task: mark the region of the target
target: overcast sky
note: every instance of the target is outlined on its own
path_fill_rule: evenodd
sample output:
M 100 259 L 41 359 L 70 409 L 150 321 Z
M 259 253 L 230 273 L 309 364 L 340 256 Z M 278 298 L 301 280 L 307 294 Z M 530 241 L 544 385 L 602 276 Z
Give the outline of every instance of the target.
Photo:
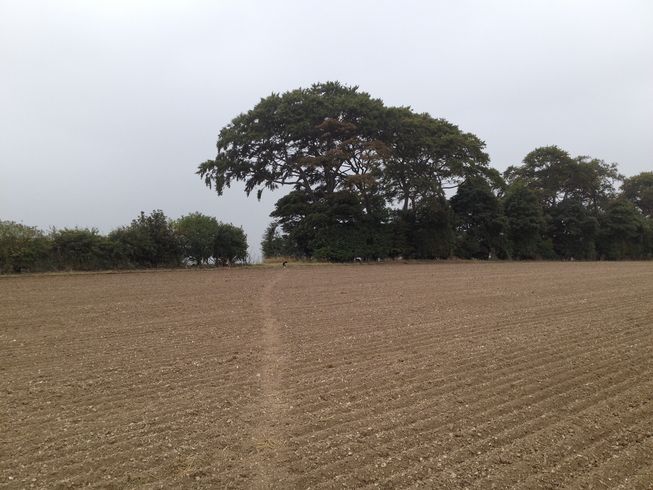
M 617 163 L 626 176 L 653 169 L 653 2 L 648 0 L 434 1 L 176 1 L 59 1 L 0 0 L 0 218 L 42 227 L 98 227 L 103 233 L 130 222 L 141 210 L 163 209 L 172 219 L 196 210 L 244 227 L 255 256 L 276 195 L 267 194 L 261 202 L 232 187 L 220 198 L 195 175 L 198 163 L 215 157 L 217 133 L 234 117 L 252 107 L 263 96 L 333 79 L 356 86 L 391 105 L 404 105 L 446 119 L 486 141 L 493 166 L 501 170 L 518 163 L 535 147 L 556 144 L 574 155 L 588 155 Z

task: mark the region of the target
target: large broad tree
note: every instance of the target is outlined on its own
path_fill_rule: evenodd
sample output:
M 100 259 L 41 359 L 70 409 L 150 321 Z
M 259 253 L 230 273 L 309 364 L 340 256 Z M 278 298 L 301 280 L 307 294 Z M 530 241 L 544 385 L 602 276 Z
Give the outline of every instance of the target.
M 461 131 L 458 127 L 443 119 L 436 119 L 425 113 L 417 114 L 406 108 L 392 108 L 387 111 L 391 137 L 388 142 L 392 150 L 384 171 L 384 187 L 388 200 L 397 202 L 404 211 L 416 208 L 420 200 L 427 200 L 444 197 L 446 190 L 456 188 L 465 178 L 481 174 L 489 173 L 489 158 L 484 150 L 485 144 L 475 135 Z
M 283 186 L 292 187 L 292 192 L 278 201 L 273 215 L 294 244 L 293 248 L 298 255 L 317 255 L 342 260 L 364 253 L 353 242 L 352 228 L 364 221 L 380 227 L 386 207 L 380 191 L 383 162 L 389 153 L 386 130 L 386 109 L 382 102 L 359 90 L 336 82 L 329 82 L 264 98 L 250 111 L 237 117 L 220 132 L 217 145 L 218 153 L 215 159 L 201 164 L 197 173 L 220 194 L 234 182 L 244 182 L 246 194 L 254 192 L 259 198 L 265 189 L 273 190 Z M 356 214 L 343 217 L 329 208 L 334 202 L 341 207 L 349 205 L 355 201 Z
M 471 134 L 462 132 L 454 125 L 426 114 L 415 114 L 410 108 L 388 108 L 380 101 L 354 87 L 347 87 L 335 81 L 265 97 L 250 111 L 237 117 L 219 133 L 217 157 L 200 165 L 198 172 L 207 184 L 221 194 L 234 182 L 243 182 L 248 195 L 254 191 L 259 198 L 263 190 L 289 186 L 293 191 L 279 200 L 272 215 L 299 255 L 317 255 L 343 260 L 353 256 L 385 256 L 390 249 L 388 234 L 392 206 L 402 207 L 406 233 L 427 237 L 440 245 L 426 247 L 425 255 L 446 255 L 450 247 L 450 219 L 444 191 L 457 185 L 470 175 L 491 174 L 483 142 Z M 449 227 L 443 236 L 443 221 Z M 410 241 L 408 235 L 401 240 Z
M 273 94 L 261 100 L 252 110 L 240 115 L 220 131 L 217 144 L 218 152 L 215 160 L 206 161 L 199 166 L 198 174 L 220 194 L 234 182 L 244 181 L 246 193 L 256 192 L 259 198 L 265 189 L 273 190 L 283 186 L 292 186 L 296 189 L 311 194 L 319 192 L 329 194 L 347 187 L 359 193 L 365 206 L 369 195 L 375 191 L 380 174 L 379 166 L 388 150 L 383 142 L 385 110 L 383 102 L 353 87 L 348 87 L 336 82 L 312 85 L 309 89 L 298 89 L 282 94 Z

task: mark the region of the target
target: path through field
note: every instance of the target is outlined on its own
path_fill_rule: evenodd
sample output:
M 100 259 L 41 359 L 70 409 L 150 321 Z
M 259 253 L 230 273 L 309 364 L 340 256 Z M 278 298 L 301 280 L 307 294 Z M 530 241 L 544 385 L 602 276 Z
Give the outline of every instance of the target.
M 0 488 L 45 488 L 89 485 L 105 487 L 324 488 L 653 488 L 653 263 L 444 263 L 404 265 L 369 265 L 13 277 L 0 277 Z
M 280 423 L 286 420 L 286 412 L 283 400 L 281 371 L 285 366 L 285 352 L 280 335 L 279 323 L 274 316 L 274 303 L 273 296 L 274 290 L 282 276 L 278 274 L 267 282 L 261 296 L 261 300 L 263 316 L 263 358 L 260 371 L 256 376 L 261 376 L 262 394 L 260 411 L 260 424 L 256 427 L 255 438 L 257 442 L 257 451 L 254 455 L 255 463 L 259 465 L 259 471 L 253 483 L 255 487 L 263 489 L 272 488 L 286 480 L 283 466 L 279 460 L 279 451 L 285 447 L 284 436 L 284 424 Z

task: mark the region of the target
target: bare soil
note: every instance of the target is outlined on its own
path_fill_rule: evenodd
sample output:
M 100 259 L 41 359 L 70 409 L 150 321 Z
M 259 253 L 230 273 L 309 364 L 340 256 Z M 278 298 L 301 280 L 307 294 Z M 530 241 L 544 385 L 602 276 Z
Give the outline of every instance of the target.
M 171 488 L 409 488 L 653 488 L 653 263 L 444 263 L 335 266 L 12 277 L 0 278 L 0 488 L 126 487 Z

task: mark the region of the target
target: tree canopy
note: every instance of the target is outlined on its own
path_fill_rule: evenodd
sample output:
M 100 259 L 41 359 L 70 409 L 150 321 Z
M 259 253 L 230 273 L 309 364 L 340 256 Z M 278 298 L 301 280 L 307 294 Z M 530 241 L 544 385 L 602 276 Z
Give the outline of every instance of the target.
M 299 89 L 281 94 L 273 94 L 263 99 L 250 111 L 235 118 L 219 133 L 217 157 L 200 165 L 198 172 L 209 186 L 214 186 L 219 195 L 235 181 L 243 181 L 248 195 L 255 190 L 259 199 L 264 189 L 273 189 L 286 185 L 311 193 L 319 191 L 330 193 L 348 185 L 364 188 L 366 180 L 360 177 L 374 175 L 380 157 L 386 150 L 383 140 L 384 103 L 353 87 L 347 87 L 337 82 L 314 85 L 308 89 Z
M 460 131 L 458 127 L 443 119 L 436 119 L 427 114 L 416 114 L 407 108 L 392 108 L 388 110 L 392 124 L 392 130 L 388 143 L 392 150 L 387 161 L 384 173 L 386 197 L 389 201 L 397 200 L 405 211 L 415 207 L 420 200 L 446 196 L 444 191 L 455 187 L 467 177 L 487 173 L 489 158 L 484 151 L 485 144 L 473 134 Z
M 616 164 L 608 164 L 601 160 L 583 156 L 573 158 L 565 151 L 555 146 L 536 148 L 524 158 L 522 165 L 517 167 L 513 166 L 509 167 L 504 174 L 509 184 L 520 183 L 536 192 L 544 208 L 550 208 L 562 201 L 572 199 L 580 201 L 585 205 L 590 205 L 596 211 L 609 199 L 616 195 L 615 185 L 624 178 L 618 172 Z
M 653 173 L 647 172 L 625 180 L 622 197 L 617 187 L 623 179 L 616 164 L 586 156 L 573 156 L 557 146 L 538 147 L 526 155 L 521 164 L 509 167 L 503 174 L 490 167 L 483 140 L 443 119 L 405 107 L 390 107 L 357 88 L 334 81 L 264 97 L 252 110 L 238 116 L 219 132 L 216 158 L 200 164 L 197 173 L 220 194 L 234 182 L 243 182 L 247 195 L 284 187 L 289 191 L 277 201 L 263 243 L 264 255 L 279 254 L 344 261 L 357 257 L 447 258 L 453 254 L 467 258 L 543 258 L 590 259 L 598 257 L 637 257 L 650 253 L 645 237 L 653 207 Z M 618 212 L 634 220 L 648 217 L 637 236 L 627 232 L 625 240 L 639 240 L 643 246 L 605 245 L 617 235 L 609 231 L 613 215 Z M 627 213 L 618 201 L 621 197 L 635 205 Z M 631 211 L 640 213 L 638 219 L 629 215 Z
M 274 226 L 292 245 L 282 247 L 303 256 L 317 256 L 334 260 L 348 260 L 355 256 L 381 257 L 386 255 L 390 240 L 390 224 L 399 207 L 403 210 L 404 236 L 400 241 L 413 243 L 410 255 L 418 257 L 446 256 L 451 247 L 439 239 L 432 241 L 431 236 L 452 220 L 445 192 L 455 187 L 467 177 L 478 176 L 496 180 L 498 173 L 489 168 L 483 142 L 473 134 L 464 132 L 448 121 L 417 113 L 406 107 L 392 108 L 355 87 L 348 87 L 335 81 L 265 97 L 250 111 L 237 117 L 219 132 L 216 159 L 206 161 L 199 166 L 198 174 L 220 194 L 235 181 L 243 182 L 248 195 L 254 191 L 259 198 L 265 189 L 273 190 L 285 185 L 292 191 L 278 200 L 272 215 L 276 221 Z M 432 246 L 424 247 L 424 241 L 439 242 L 437 254 Z M 272 243 L 268 237 L 266 248 Z

